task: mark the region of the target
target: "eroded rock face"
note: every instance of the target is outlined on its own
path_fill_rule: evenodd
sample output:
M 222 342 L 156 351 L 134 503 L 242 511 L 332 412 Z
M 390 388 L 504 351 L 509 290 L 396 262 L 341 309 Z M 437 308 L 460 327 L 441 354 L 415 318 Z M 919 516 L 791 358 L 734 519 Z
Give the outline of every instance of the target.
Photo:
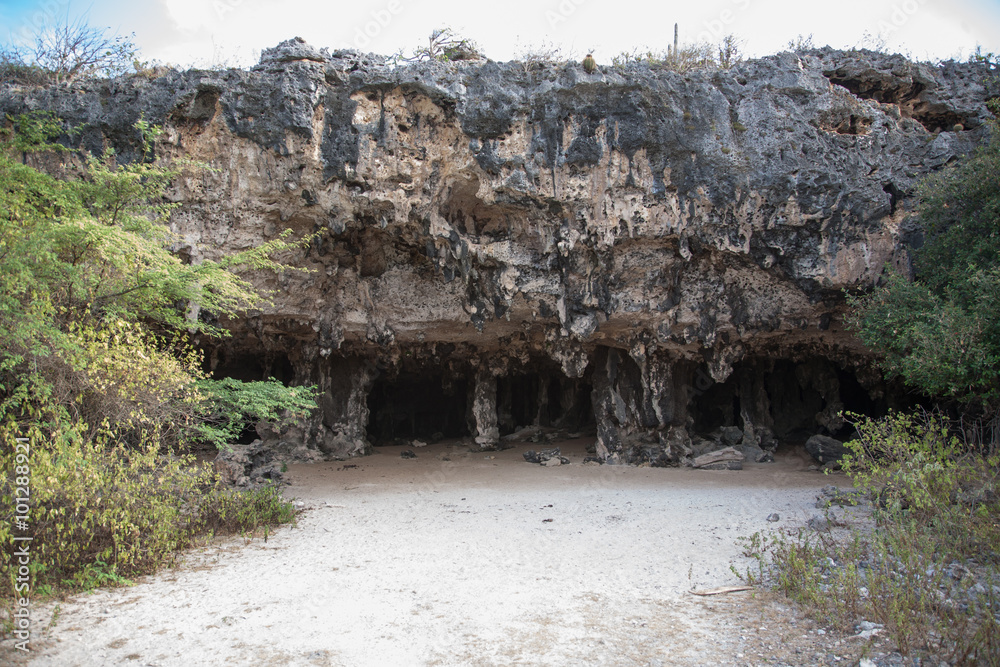
M 293 441 L 326 458 L 364 454 L 373 440 L 467 436 L 483 448 L 496 447 L 502 436 L 526 425 L 597 429 L 597 455 L 613 463 L 678 460 L 691 454 L 691 435 L 737 426 L 742 446 L 755 452 L 776 442 L 843 430 L 839 410 L 886 407 L 897 395 L 870 370 L 867 354 L 843 328 L 843 289 L 870 286 L 886 265 L 909 271 L 908 245 L 921 239 L 908 208 L 916 179 L 967 152 L 985 133 L 985 92 L 975 65 L 932 67 L 867 52 L 784 53 L 717 72 L 681 74 L 638 66 L 585 73 L 579 66 L 526 68 L 518 63 L 425 63 L 396 69 L 354 52 L 325 53 L 292 39 L 272 50 L 251 71 L 179 71 L 151 81 L 138 77 L 44 89 L 7 89 L 0 93 L 0 112 L 50 108 L 81 130 L 75 141 L 96 151 L 113 145 L 124 158 L 135 157 L 134 122 L 141 116 L 166 128 L 157 155 L 204 160 L 214 171 L 188 171 L 175 182 L 177 251 L 192 263 L 260 244 L 289 228 L 313 239 L 299 254 L 283 258 L 309 272 L 255 277 L 258 286 L 275 292 L 272 306 L 229 324 L 233 339 L 205 343 L 215 373 L 250 379 L 270 376 L 320 387 L 320 411 L 289 433 L 262 433 L 268 442 Z

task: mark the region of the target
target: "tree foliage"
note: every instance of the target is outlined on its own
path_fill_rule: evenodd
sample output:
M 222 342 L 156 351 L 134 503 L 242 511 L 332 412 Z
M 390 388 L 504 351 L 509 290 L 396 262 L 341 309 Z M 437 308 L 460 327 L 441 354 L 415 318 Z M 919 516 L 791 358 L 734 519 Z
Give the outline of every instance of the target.
M 191 332 L 223 336 L 225 332 L 193 315 L 231 316 L 264 303 L 245 274 L 248 270 L 290 271 L 273 256 L 295 246 L 285 235 L 273 242 L 214 261 L 187 264 L 170 251 L 177 240 L 165 223 L 174 207 L 164 196 L 171 181 L 183 170 L 201 168 L 193 163 L 162 164 L 153 158 L 157 130 L 141 120 L 135 127 L 144 160 L 122 164 L 112 151 L 98 157 L 62 149 L 53 141 L 68 132 L 50 113 L 10 118 L 0 146 L 0 507 L 0 550 L 11 554 L 16 540 L 14 508 L 30 487 L 31 590 L 44 593 L 58 587 L 83 588 L 120 583 L 171 562 L 175 551 L 212 532 L 244 532 L 293 519 L 294 510 L 275 487 L 241 493 L 222 487 L 213 471 L 177 451 L 188 442 L 227 446 L 249 422 L 294 420 L 315 407 L 311 387 L 286 387 L 274 381 L 245 383 L 207 378 L 200 353 L 187 340 Z M 0 559 L 0 599 L 26 595 L 11 559 Z M 0 636 L 10 624 L 9 606 L 0 611 Z
M 32 45 L 28 47 L 8 46 L 0 49 L 0 81 L 40 85 L 66 82 L 85 77 L 111 77 L 135 71 L 140 67 L 138 60 L 138 50 L 131 37 L 112 32 L 109 28 L 99 28 L 90 26 L 85 16 L 70 20 L 68 15 L 54 23 L 42 27 L 35 33 Z
M 852 323 L 860 338 L 883 358 L 882 364 L 888 376 L 901 376 L 906 383 L 929 394 L 994 408 L 1000 404 L 1000 133 L 994 123 L 990 139 L 965 160 L 925 179 L 918 188 L 919 203 L 918 214 L 926 235 L 925 245 L 915 252 L 915 280 L 909 282 L 897 275 L 890 276 L 885 285 L 869 294 L 849 299 L 855 310 Z
M 13 118 L 9 150 L 0 156 L 0 420 L 21 418 L 27 402 L 44 401 L 59 407 L 68 418 L 82 420 L 92 432 L 104 427 L 132 440 L 153 432 L 173 443 L 202 439 L 221 445 L 224 433 L 207 425 L 218 424 L 220 409 L 233 405 L 231 386 L 219 396 L 225 402 L 215 405 L 213 388 L 201 370 L 201 356 L 186 342 L 189 331 L 221 336 L 226 332 L 191 314 L 198 312 L 228 317 L 264 302 L 244 273 L 249 270 L 290 270 L 272 257 L 292 246 L 285 233 L 272 242 L 217 260 L 186 264 L 170 250 L 176 239 L 165 223 L 177 204 L 165 202 L 165 190 L 182 169 L 200 168 L 192 164 L 163 165 L 151 159 L 122 165 L 113 153 L 68 159 L 55 169 L 60 178 L 25 164 L 28 153 L 53 149 L 52 139 L 62 131 L 55 118 L 44 116 Z M 314 405 L 302 390 L 267 386 L 263 392 L 251 383 L 240 386 L 250 392 L 254 401 L 266 400 L 268 408 L 240 415 L 247 419 L 278 419 L 284 407 L 299 415 Z M 135 125 L 145 154 L 149 156 L 159 131 L 142 121 Z

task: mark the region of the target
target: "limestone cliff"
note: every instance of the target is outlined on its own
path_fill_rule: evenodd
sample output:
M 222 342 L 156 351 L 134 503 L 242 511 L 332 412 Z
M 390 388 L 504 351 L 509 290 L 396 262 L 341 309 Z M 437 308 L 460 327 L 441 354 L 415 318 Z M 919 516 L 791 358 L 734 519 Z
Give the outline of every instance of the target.
M 38 89 L 0 90 L 0 112 L 48 108 L 82 131 L 74 140 L 95 151 L 113 145 L 125 160 L 135 155 L 134 122 L 141 116 L 166 128 L 157 155 L 200 159 L 215 169 L 188 172 L 175 183 L 177 251 L 193 262 L 261 243 L 287 228 L 314 239 L 292 262 L 310 272 L 257 277 L 261 288 L 276 290 L 272 306 L 230 324 L 234 337 L 219 344 L 205 342 L 215 373 L 249 379 L 268 377 L 320 386 L 321 411 L 297 430 L 267 437 L 297 446 L 298 455 L 348 456 L 363 453 L 371 442 L 401 437 L 470 436 L 483 448 L 496 446 L 501 435 L 524 425 L 597 426 L 599 455 L 613 462 L 678 459 L 689 453 L 690 435 L 736 426 L 750 445 L 841 430 L 840 409 L 882 409 L 898 396 L 870 368 L 865 350 L 842 328 L 843 289 L 871 286 L 887 263 L 908 272 L 908 248 L 922 239 L 908 208 L 915 181 L 966 152 L 985 134 L 985 93 L 975 65 L 930 66 L 870 52 L 785 53 L 718 71 L 683 74 L 637 65 L 585 73 L 582 67 L 509 63 L 426 63 L 393 68 L 373 56 L 321 52 L 295 39 L 267 52 L 251 71 L 190 71 Z

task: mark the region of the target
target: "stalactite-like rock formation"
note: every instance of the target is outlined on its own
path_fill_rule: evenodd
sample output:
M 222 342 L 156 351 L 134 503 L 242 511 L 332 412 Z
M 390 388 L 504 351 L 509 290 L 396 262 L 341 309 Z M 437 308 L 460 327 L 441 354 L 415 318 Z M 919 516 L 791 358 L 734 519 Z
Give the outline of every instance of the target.
M 175 183 L 177 251 L 192 263 L 264 242 L 287 228 L 313 239 L 297 256 L 283 258 L 309 272 L 257 277 L 260 288 L 274 290 L 273 305 L 231 323 L 232 339 L 204 342 L 214 373 L 248 379 L 268 377 L 320 387 L 320 409 L 311 420 L 283 433 L 265 433 L 267 441 L 299 458 L 352 456 L 395 438 L 467 437 L 481 448 L 497 447 L 504 435 L 526 425 L 597 429 L 597 454 L 611 462 L 675 461 L 697 452 L 703 435 L 734 427 L 746 448 L 840 432 L 839 410 L 881 410 L 901 397 L 872 371 L 866 351 L 843 329 L 843 289 L 869 287 L 887 265 L 909 271 L 908 247 L 921 241 L 909 207 L 915 181 L 967 152 L 985 133 L 985 92 L 975 65 L 930 66 L 869 52 L 786 53 L 737 65 L 729 70 L 683 74 L 638 65 L 620 69 L 509 63 L 425 63 L 396 69 L 352 52 L 326 54 L 293 39 L 266 53 L 253 70 L 175 72 L 152 80 L 136 77 L 49 88 L 0 90 L 0 112 L 50 109 L 81 130 L 72 141 L 96 151 L 113 145 L 124 159 L 135 158 L 134 122 L 141 117 L 166 128 L 156 154 L 205 161 L 213 170 L 189 171 Z

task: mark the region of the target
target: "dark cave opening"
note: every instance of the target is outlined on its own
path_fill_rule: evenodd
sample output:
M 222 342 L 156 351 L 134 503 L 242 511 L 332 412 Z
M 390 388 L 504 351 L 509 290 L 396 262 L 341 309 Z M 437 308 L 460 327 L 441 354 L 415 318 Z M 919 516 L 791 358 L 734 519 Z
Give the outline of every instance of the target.
M 538 373 L 514 373 L 497 379 L 497 394 L 498 423 L 501 435 L 506 435 L 526 426 L 538 426 L 578 430 L 593 424 L 594 420 L 591 398 L 592 388 L 588 381 L 568 378 L 559 371 Z
M 879 398 L 874 398 L 860 383 L 854 374 L 838 368 L 838 377 L 840 385 L 840 396 L 844 406 L 844 414 L 853 413 L 872 418 L 881 418 L 887 414 L 889 406 L 884 394 Z M 832 435 L 840 440 L 847 440 L 855 438 L 855 427 L 849 421 L 837 432 Z
M 497 393 L 498 415 L 498 421 L 501 435 L 506 435 L 522 427 L 535 424 L 539 417 L 540 389 L 541 383 L 538 374 L 515 374 L 498 379 Z M 548 420 L 548 411 L 544 410 L 544 418 Z M 548 387 L 546 385 L 546 396 L 544 400 L 547 402 Z
M 775 360 L 772 371 L 765 376 L 764 382 L 770 404 L 773 421 L 773 430 L 779 441 L 799 443 L 822 431 L 821 425 L 817 422 L 816 417 L 827 406 L 827 401 L 815 385 L 814 380 L 807 372 L 798 371 L 797 367 L 805 367 L 785 359 Z
M 731 375 L 727 380 L 721 383 L 714 383 L 703 392 L 695 397 L 691 406 L 691 412 L 693 419 L 693 432 L 698 433 L 709 433 L 721 427 L 735 425 L 739 415 L 739 403 L 735 378 Z
M 294 379 L 294 368 L 287 354 L 281 352 L 257 353 L 231 353 L 224 348 L 220 348 L 215 355 L 215 360 L 210 370 L 212 377 L 216 379 L 231 378 L 246 382 L 260 381 L 272 378 L 286 385 L 291 384 Z M 210 355 L 206 355 L 207 363 Z
M 477 435 L 477 426 L 473 408 L 476 392 L 475 371 L 443 373 L 432 367 L 415 367 L 376 379 L 366 399 L 369 415 L 367 434 L 373 445 L 403 444 L 416 439 L 431 443 L 443 439 L 468 437 Z M 496 424 L 502 437 L 527 426 L 538 426 L 565 430 L 570 432 L 583 430 L 594 424 L 591 396 L 592 388 L 589 380 L 568 378 L 557 368 L 546 367 L 538 371 L 513 371 L 496 378 Z
M 693 398 L 690 406 L 694 433 L 706 435 L 726 426 L 743 427 L 743 413 L 749 414 L 756 427 L 764 425 L 771 429 L 780 442 L 799 445 L 814 434 L 826 434 L 841 439 L 851 439 L 854 427 L 849 423 L 831 419 L 830 413 L 840 410 L 878 417 L 887 412 L 889 389 L 871 392 L 862 385 L 855 373 L 825 359 L 814 358 L 799 362 L 783 359 L 751 359 L 737 364 L 732 373 L 724 382 L 712 384 Z
M 290 385 L 294 379 L 294 369 L 287 355 L 280 355 L 271 361 L 269 372 L 269 376 L 286 385 Z
M 402 372 L 393 378 L 378 378 L 368 395 L 367 404 L 369 410 L 368 435 L 374 445 L 391 444 L 398 440 L 408 440 L 419 439 L 428 441 L 469 436 L 470 432 L 467 417 L 469 382 L 464 378 L 447 377 L 439 373 L 415 372 Z
M 217 379 L 231 378 L 246 382 L 264 379 L 264 369 L 263 360 L 260 354 L 250 354 L 228 353 L 224 350 L 219 350 L 218 359 L 211 371 L 212 377 Z

